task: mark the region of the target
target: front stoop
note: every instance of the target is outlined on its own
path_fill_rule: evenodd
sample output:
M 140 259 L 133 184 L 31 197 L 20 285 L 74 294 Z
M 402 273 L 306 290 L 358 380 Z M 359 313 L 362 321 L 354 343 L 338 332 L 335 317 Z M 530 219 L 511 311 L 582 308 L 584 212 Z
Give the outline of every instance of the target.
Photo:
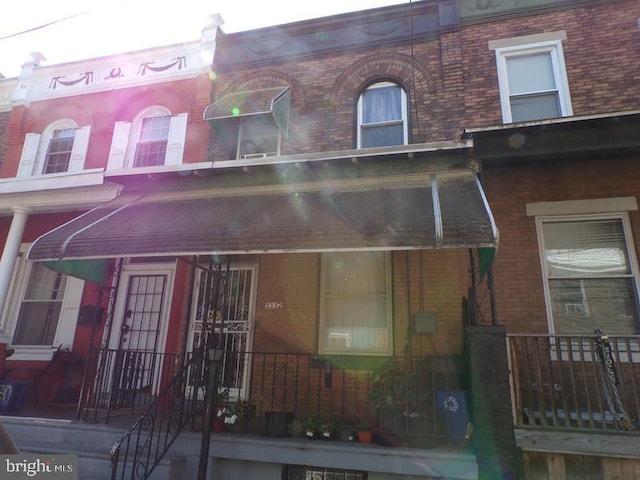
M 72 454 L 78 456 L 78 479 L 107 480 L 111 479 L 110 456 L 110 451 L 115 442 L 120 438 L 123 432 L 122 427 L 111 427 L 103 425 L 89 424 L 65 420 L 0 416 L 0 421 L 11 436 L 22 453 L 37 454 Z M 150 478 L 154 480 L 168 480 L 178 478 L 185 478 L 184 473 L 186 466 L 186 457 L 179 455 L 173 455 L 169 452 L 154 470 Z

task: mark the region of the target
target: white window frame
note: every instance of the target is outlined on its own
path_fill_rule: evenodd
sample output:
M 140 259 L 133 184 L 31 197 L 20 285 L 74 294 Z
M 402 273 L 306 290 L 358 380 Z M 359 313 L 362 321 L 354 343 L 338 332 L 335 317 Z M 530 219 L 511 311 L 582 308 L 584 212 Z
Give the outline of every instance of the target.
M 188 117 L 188 113 L 172 114 L 167 108 L 160 106 L 152 106 L 138 113 L 132 122 L 120 121 L 115 123 L 111 146 L 106 170 L 133 169 L 135 158 L 136 149 L 140 137 L 143 121 L 147 118 L 155 116 L 172 116 L 169 131 L 164 165 L 136 168 L 162 168 L 166 166 L 182 164 L 186 139 L 186 133 Z
M 76 331 L 77 321 L 84 288 L 84 281 L 75 277 L 67 276 L 65 291 L 56 331 L 52 345 L 10 345 L 16 352 L 12 355 L 11 360 L 23 360 L 46 361 L 50 360 L 55 349 L 60 346 L 71 351 Z M 16 261 L 12 275 L 12 280 L 4 315 L 2 329 L 12 340 L 16 330 L 21 305 L 26 292 L 30 276 L 34 263 L 26 259 L 26 254 L 31 244 L 22 244 L 19 251 L 20 253 Z
M 640 300 L 638 288 L 640 277 L 631 227 L 628 213 L 624 212 L 617 213 L 595 214 L 569 215 L 543 216 L 536 216 L 536 221 L 537 237 L 543 282 L 546 312 L 549 331 L 550 335 L 566 335 L 564 333 L 556 333 L 556 329 L 553 314 L 551 293 L 549 283 L 549 273 L 547 267 L 545 255 L 544 230 L 543 231 L 544 224 L 563 222 L 599 220 L 620 220 L 623 227 L 623 231 L 625 236 L 625 245 L 627 250 L 630 272 L 627 276 L 618 275 L 614 278 L 631 278 L 633 282 L 636 298 Z M 574 277 L 567 277 L 568 280 Z M 575 279 L 583 279 L 583 277 L 577 278 Z
M 84 169 L 90 135 L 90 126 L 77 127 L 77 123 L 70 119 L 60 119 L 46 126 L 42 133 L 26 133 L 17 174 L 17 177 L 27 177 L 43 175 L 56 175 L 81 171 Z M 61 172 L 45 174 L 44 170 L 49 144 L 53 136 L 55 131 L 64 129 L 75 129 L 75 135 L 68 166 L 66 172 Z
M 386 304 L 386 310 L 385 314 L 387 319 L 386 332 L 387 345 L 384 349 L 374 350 L 351 350 L 351 337 L 347 334 L 340 337 L 344 342 L 344 348 L 331 347 L 327 345 L 324 335 L 327 314 L 325 305 L 326 273 L 325 264 L 327 257 L 337 252 L 326 252 L 321 254 L 320 302 L 319 337 L 318 348 L 320 354 L 359 355 L 369 355 L 388 356 L 393 354 L 393 327 L 392 304 L 392 283 L 391 260 L 390 252 L 383 252 L 385 264 Z M 349 255 L 357 255 L 361 252 L 349 252 Z
M 509 81 L 507 70 L 507 62 L 509 58 L 529 55 L 539 53 L 549 53 L 558 97 L 559 111 L 561 117 L 573 116 L 572 104 L 562 45 L 562 39 L 553 39 L 523 45 L 516 41 L 516 45 L 501 47 L 489 47 L 495 50 L 503 123 L 512 123 L 511 99 Z
M 370 84 L 365 90 L 364 89 L 358 98 L 357 107 L 357 148 L 370 148 L 362 146 L 363 140 L 362 130 L 365 128 L 363 124 L 364 104 L 364 96 L 366 92 L 372 89 L 384 87 L 394 87 L 399 89 L 401 93 L 401 120 L 397 120 L 373 123 L 368 125 L 382 126 L 398 124 L 402 123 L 403 129 L 403 145 L 408 145 L 408 115 L 407 96 L 404 88 L 395 82 L 385 81 Z

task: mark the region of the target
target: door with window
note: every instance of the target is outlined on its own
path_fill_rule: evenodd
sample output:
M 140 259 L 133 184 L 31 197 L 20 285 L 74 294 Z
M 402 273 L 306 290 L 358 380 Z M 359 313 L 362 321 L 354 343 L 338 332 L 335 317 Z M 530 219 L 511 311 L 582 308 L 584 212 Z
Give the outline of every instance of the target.
M 127 406 L 138 402 L 142 397 L 156 394 L 159 388 L 168 319 L 169 302 L 172 285 L 173 271 L 172 266 L 159 265 L 154 267 L 144 266 L 125 266 L 121 277 L 119 290 L 116 302 L 114 321 L 110 338 L 110 349 L 115 350 L 112 381 L 115 406 Z
M 208 272 L 204 269 L 197 274 L 193 313 L 190 328 L 190 351 L 194 350 L 204 341 L 203 322 L 215 320 L 214 335 L 216 344 L 224 351 L 219 388 L 227 390 L 231 401 L 245 397 L 249 387 L 250 356 L 255 309 L 256 266 L 231 265 L 228 272 L 222 304 L 213 311 L 208 311 L 206 299 L 211 293 L 206 291 L 212 283 L 206 281 Z

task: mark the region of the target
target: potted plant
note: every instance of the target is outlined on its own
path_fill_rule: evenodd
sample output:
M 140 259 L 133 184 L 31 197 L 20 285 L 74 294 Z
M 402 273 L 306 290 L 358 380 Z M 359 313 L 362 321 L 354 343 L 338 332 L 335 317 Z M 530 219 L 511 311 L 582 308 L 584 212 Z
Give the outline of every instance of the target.
M 257 404 L 247 399 L 237 401 L 234 410 L 234 412 L 237 417 L 237 424 L 239 428 L 235 429 L 242 433 L 247 433 L 256 429 L 257 411 L 258 411 Z
M 346 421 L 339 422 L 336 429 L 337 431 L 337 435 L 339 440 L 347 442 L 355 441 L 357 440 L 356 427 L 356 423 L 352 421 L 344 420 Z
M 319 426 L 318 428 L 320 435 L 323 440 L 333 440 L 336 436 L 336 425 L 334 421 L 330 419 L 324 419 L 319 422 Z
M 302 431 L 306 439 L 315 439 L 319 437 L 319 426 L 320 420 L 315 416 L 308 416 L 303 426 Z
M 213 424 L 213 432 L 220 432 L 224 431 L 228 423 L 227 419 L 229 411 L 228 407 L 228 403 L 229 389 L 222 389 L 216 394 L 215 411 L 215 416 Z
M 373 373 L 371 384 L 368 396 L 370 402 L 376 410 L 378 425 L 382 431 L 389 432 L 405 433 L 406 428 L 400 428 L 406 425 L 407 420 L 415 410 L 413 401 L 416 395 L 417 381 L 416 375 L 411 371 L 403 367 L 400 362 L 394 359 L 384 364 Z
M 361 421 L 356 424 L 357 438 L 360 443 L 366 444 L 370 444 L 372 440 L 372 432 L 369 424 L 365 421 Z

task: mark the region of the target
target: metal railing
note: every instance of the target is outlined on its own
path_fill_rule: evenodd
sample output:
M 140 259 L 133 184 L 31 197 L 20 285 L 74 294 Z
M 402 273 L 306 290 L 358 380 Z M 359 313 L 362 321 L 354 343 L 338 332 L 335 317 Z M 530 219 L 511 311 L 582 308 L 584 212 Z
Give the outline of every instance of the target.
M 130 415 L 142 412 L 156 400 L 163 384 L 171 380 L 182 366 L 184 356 L 177 354 L 162 354 L 150 352 L 130 350 L 116 350 L 103 348 L 90 350 L 82 387 L 78 411 L 78 419 L 109 422 L 111 417 L 117 415 Z
M 241 400 L 252 405 L 257 417 L 265 419 L 275 412 L 287 412 L 289 421 L 289 434 L 302 436 L 303 425 L 311 418 L 328 420 L 337 428 L 348 425 L 355 429 L 356 423 L 367 422 L 375 430 L 379 443 L 391 445 L 407 445 L 419 448 L 430 448 L 440 444 L 463 444 L 467 439 L 469 417 L 467 384 L 464 367 L 459 357 L 408 357 L 356 359 L 322 358 L 313 355 L 293 353 L 264 353 L 228 351 L 217 359 L 218 385 L 216 410 L 232 413 Z M 207 374 L 202 353 L 189 356 L 186 363 L 170 381 L 154 395 L 152 403 L 112 448 L 112 479 L 147 478 L 182 431 L 188 426 L 193 430 L 201 430 L 207 403 L 205 381 Z M 121 378 L 121 371 L 112 369 L 112 378 Z M 145 361 L 135 361 L 142 373 Z M 266 423 L 261 431 L 269 436 Z M 102 382 L 112 388 L 114 383 Z
M 147 479 L 176 439 L 187 426 L 191 424 L 191 429 L 196 429 L 196 420 L 202 413 L 202 404 L 198 399 L 202 379 L 204 375 L 202 354 L 191 356 L 173 379 L 161 390 L 152 404 L 121 437 L 111 450 L 111 458 L 112 480 L 139 479 Z
M 640 431 L 640 336 L 608 336 L 602 332 L 597 332 L 592 335 L 523 335 L 511 334 L 507 336 L 510 364 L 514 420 L 517 426 L 556 428 L 589 429 L 612 431 Z
M 264 418 L 273 412 L 287 412 L 291 414 L 293 436 L 310 419 L 325 419 L 337 426 L 346 426 L 366 422 L 373 428 L 380 441 L 396 445 L 407 444 L 418 447 L 427 447 L 439 444 L 463 444 L 466 440 L 469 417 L 469 396 L 467 388 L 466 370 L 460 357 L 395 357 L 391 359 L 369 358 L 320 357 L 308 354 L 286 353 L 243 352 L 233 354 L 233 360 L 228 355 L 222 375 L 221 386 L 230 390 L 229 399 L 247 399 L 255 406 L 260 418 Z M 228 379 L 236 378 L 239 364 L 245 365 L 248 381 L 240 388 Z

